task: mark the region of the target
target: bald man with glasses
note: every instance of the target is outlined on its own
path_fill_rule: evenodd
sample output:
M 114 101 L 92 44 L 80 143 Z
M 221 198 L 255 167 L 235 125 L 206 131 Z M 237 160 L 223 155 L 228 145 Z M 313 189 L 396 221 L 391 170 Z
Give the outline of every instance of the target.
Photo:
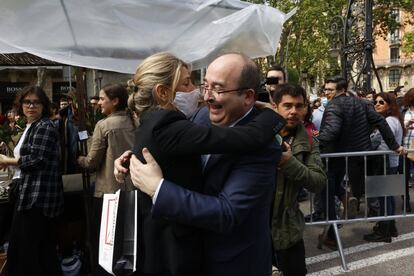
M 203 192 L 199 193 L 184 188 L 163 178 L 160 168 L 148 151 L 142 152 L 148 164 L 144 164 L 132 156 L 130 170 L 134 184 L 147 194 L 153 196 L 152 218 L 162 218 L 198 227 L 204 230 L 201 245 L 204 253 L 203 266 L 200 275 L 225 276 L 229 275 L 266 276 L 271 275 L 271 236 L 269 223 L 271 203 L 274 194 L 276 174 L 275 166 L 279 161 L 281 154 L 280 146 L 273 142 L 263 149 L 247 154 L 212 154 L 203 156 Z M 254 108 L 256 92 L 260 86 L 259 72 L 254 62 L 242 54 L 226 54 L 213 61 L 208 68 L 201 89 L 207 106 L 195 115 L 194 121 L 226 127 L 246 124 L 260 112 Z

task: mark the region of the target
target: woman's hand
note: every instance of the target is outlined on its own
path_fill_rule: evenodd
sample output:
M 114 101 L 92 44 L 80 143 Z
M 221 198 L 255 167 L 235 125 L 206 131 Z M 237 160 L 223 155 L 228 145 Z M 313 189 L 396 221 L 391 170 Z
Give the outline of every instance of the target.
M 402 146 L 401 145 L 398 149 L 394 150 L 395 153 L 399 155 L 403 155 L 407 154 L 407 150 Z
M 17 159 L 15 158 L 9 157 L 5 155 L 1 154 L 0 155 L 0 169 L 5 169 L 9 166 L 17 166 Z
M 8 167 L 5 162 L 5 157 L 7 156 L 0 154 L 0 169 L 6 169 Z
M 131 156 L 133 152 L 131 150 L 127 150 L 129 151 L 126 151 L 119 157 L 114 161 L 114 174 L 116 181 L 120 183 L 124 183 L 125 182 L 125 178 L 128 173 L 129 163 Z
M 414 123 L 414 119 L 411 119 L 405 124 L 406 128 L 410 128 Z

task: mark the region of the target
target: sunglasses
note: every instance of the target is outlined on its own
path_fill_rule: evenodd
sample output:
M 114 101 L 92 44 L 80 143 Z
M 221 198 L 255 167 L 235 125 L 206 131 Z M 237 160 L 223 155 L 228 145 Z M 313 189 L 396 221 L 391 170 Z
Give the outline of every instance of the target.
M 375 106 L 377 103 L 381 105 L 384 105 L 385 103 L 385 101 L 381 100 L 377 101 L 376 99 L 374 102 Z

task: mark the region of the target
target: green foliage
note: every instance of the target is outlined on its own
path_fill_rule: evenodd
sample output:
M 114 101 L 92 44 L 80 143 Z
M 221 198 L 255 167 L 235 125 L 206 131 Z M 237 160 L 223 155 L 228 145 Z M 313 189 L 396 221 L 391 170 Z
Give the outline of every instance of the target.
M 19 117 L 16 122 L 17 128 L 20 130 L 24 130 L 26 127 L 26 118 L 24 117 Z
M 290 83 L 291 83 L 299 84 L 300 78 L 299 80 L 299 75 L 297 71 L 292 69 L 288 68 L 288 78 Z
M 414 54 L 414 31 L 406 33 L 405 34 L 403 38 L 403 52 L 407 54 Z
M 414 0 L 376 0 L 375 5 L 373 9 L 373 23 L 377 28 L 375 34 L 386 38 L 388 33 L 392 30 L 399 27 L 400 25 L 413 24 L 414 22 L 411 18 L 405 18 L 405 22 L 401 17 L 399 22 L 396 21 L 394 16 L 391 15 L 392 9 L 398 9 L 406 12 L 412 15 L 414 14 Z
M 265 3 L 286 13 L 296 6 L 298 6 L 298 11 L 289 21 L 285 23 L 283 32 L 280 39 L 280 45 L 276 54 L 272 56 L 262 59 L 258 62 L 263 71 L 272 63 L 280 64 L 299 76 L 304 72 L 314 80 L 316 84 L 321 83 L 324 76 L 338 73 L 340 70 L 339 64 L 337 59 L 331 57 L 330 50 L 335 44 L 334 42 L 339 39 L 343 23 L 340 18 L 345 14 L 349 0 L 303 0 L 299 1 L 291 0 L 251 0 L 247 2 L 259 4 Z M 398 8 L 412 15 L 414 14 L 414 0 L 375 0 L 373 11 L 373 26 L 376 26 L 374 35 L 384 35 L 388 34 L 390 30 L 401 24 L 413 23 L 408 21 L 403 22 L 403 17 L 398 24 L 391 15 L 392 8 Z M 337 26 L 336 32 L 332 32 L 332 26 Z

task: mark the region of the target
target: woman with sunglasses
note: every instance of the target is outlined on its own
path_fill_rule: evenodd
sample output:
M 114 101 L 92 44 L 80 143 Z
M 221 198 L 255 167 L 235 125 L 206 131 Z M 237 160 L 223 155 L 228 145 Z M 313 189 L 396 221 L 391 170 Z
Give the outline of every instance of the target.
M 401 145 L 403 136 L 404 128 L 403 119 L 398 106 L 395 95 L 391 93 L 379 93 L 374 96 L 374 104 L 376 112 L 384 116 L 394 135 L 396 141 Z M 398 234 L 395 224 L 395 220 L 391 220 L 387 221 L 379 221 L 373 228 L 373 233 L 364 235 L 364 239 L 368 241 L 385 242 L 391 242 L 391 237 L 396 237 Z M 378 200 L 380 204 L 380 215 L 385 215 L 385 201 L 386 199 L 387 215 L 395 215 L 395 199 L 391 196 L 386 197 L 379 197 Z M 398 174 L 399 156 L 395 155 L 387 155 L 386 170 L 387 174 Z M 377 150 L 390 150 L 377 130 L 373 135 L 374 137 L 378 135 L 382 138 Z M 379 174 L 383 174 L 383 169 L 377 173 Z

